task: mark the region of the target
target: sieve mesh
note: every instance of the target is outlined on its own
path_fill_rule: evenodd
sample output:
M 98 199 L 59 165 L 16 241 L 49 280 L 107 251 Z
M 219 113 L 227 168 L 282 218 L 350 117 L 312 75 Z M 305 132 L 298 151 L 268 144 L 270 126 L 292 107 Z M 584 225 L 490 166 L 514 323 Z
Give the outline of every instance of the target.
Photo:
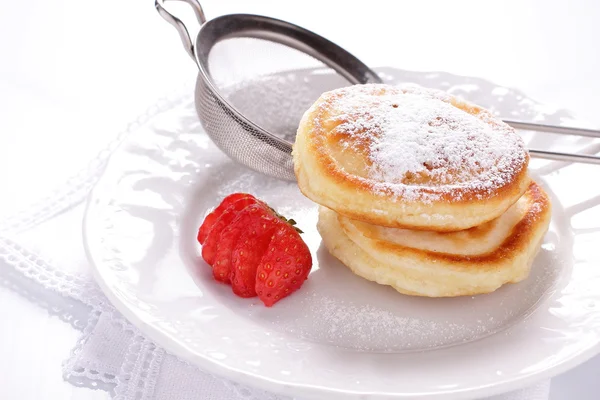
M 281 44 L 260 39 L 250 38 L 233 38 L 217 43 L 208 54 L 208 71 L 216 88 L 229 105 L 218 99 L 204 77 L 200 74 L 196 87 L 196 105 L 198 114 L 205 130 L 218 147 L 230 157 L 254 170 L 280 179 L 295 180 L 291 152 L 296 130 L 303 113 L 316 100 L 306 96 L 306 91 L 300 80 L 291 91 L 289 85 L 284 93 L 277 84 L 276 75 L 288 77 L 299 69 L 321 67 L 325 70 L 332 71 L 326 65 L 302 52 Z M 347 85 L 348 81 L 340 77 L 335 87 Z M 326 87 L 323 91 L 335 88 Z M 262 118 L 268 113 L 268 118 Z M 265 134 L 265 130 L 272 135 Z
M 243 164 L 259 172 L 282 179 L 291 180 L 295 179 L 292 160 L 290 155 L 292 148 L 289 142 L 271 137 L 256 129 L 234 113 L 231 109 L 216 98 L 203 79 L 198 79 L 196 90 L 196 108 L 203 126 L 207 133 L 219 148 L 234 160 Z

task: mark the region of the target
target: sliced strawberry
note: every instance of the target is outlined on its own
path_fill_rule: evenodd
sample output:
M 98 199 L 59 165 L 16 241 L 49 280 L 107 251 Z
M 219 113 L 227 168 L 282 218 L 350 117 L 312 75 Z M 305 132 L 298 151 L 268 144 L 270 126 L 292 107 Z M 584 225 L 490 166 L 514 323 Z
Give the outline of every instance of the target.
M 206 216 L 202 224 L 199 229 L 197 237 L 199 243 L 203 244 L 208 236 L 210 231 L 221 215 L 228 207 L 237 201 L 244 198 L 255 198 L 251 195 L 246 193 L 235 193 L 225 197 L 216 209 Z
M 215 258 L 218 243 L 223 229 L 229 225 L 236 217 L 239 212 L 248 206 L 259 203 L 257 199 L 253 197 L 245 197 L 234 202 L 222 212 L 212 227 L 202 246 L 202 257 L 209 265 L 213 266 Z
M 286 219 L 277 213 L 263 202 L 246 193 L 236 193 L 226 197 L 216 209 L 206 217 L 198 232 L 197 239 L 202 245 L 202 256 L 206 262 L 212 266 L 214 279 L 231 284 L 234 293 L 241 297 L 252 297 L 258 295 L 266 306 L 270 307 L 278 301 L 299 289 L 308 276 L 312 265 L 312 259 L 308 248 L 299 235 L 300 230 L 294 227 L 295 221 Z
M 312 266 L 312 258 L 308 248 L 294 227 L 283 222 L 273 235 L 267 251 L 259 263 L 256 274 L 256 293 L 268 308 L 281 299 L 298 290 L 307 278 Z
M 263 208 L 264 209 L 241 217 L 237 223 L 243 224 L 244 228 L 235 245 L 231 254 L 231 266 L 230 279 L 233 291 L 237 295 L 241 297 L 252 297 L 256 296 L 255 285 L 258 265 L 266 251 L 272 239 L 272 236 L 278 225 L 283 223 L 280 219 L 273 214 L 270 210 Z
M 216 249 L 213 266 L 213 275 L 216 280 L 227 283 L 231 283 L 232 273 L 232 253 L 240 237 L 245 231 L 249 223 L 255 219 L 259 219 L 263 215 L 270 213 L 261 203 L 256 203 L 246 207 L 242 210 L 238 212 L 234 219 L 224 228 L 216 245 Z M 213 235 L 211 234 L 206 243 L 208 244 Z

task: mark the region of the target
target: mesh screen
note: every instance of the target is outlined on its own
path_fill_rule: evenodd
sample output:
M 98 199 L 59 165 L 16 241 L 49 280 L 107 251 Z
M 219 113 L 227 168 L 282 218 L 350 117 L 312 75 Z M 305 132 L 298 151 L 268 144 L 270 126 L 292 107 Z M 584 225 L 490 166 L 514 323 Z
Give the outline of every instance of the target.
M 216 98 L 208 85 L 199 77 L 196 89 L 196 105 L 199 116 L 206 131 L 219 148 L 232 158 L 254 170 L 280 179 L 295 180 L 291 151 L 299 121 L 304 113 L 322 92 L 349 84 L 346 80 L 319 61 L 299 51 L 277 43 L 259 39 L 235 38 L 221 41 L 210 50 L 208 62 L 209 71 L 221 95 L 245 118 L 261 128 L 257 130 L 233 112 L 229 106 Z

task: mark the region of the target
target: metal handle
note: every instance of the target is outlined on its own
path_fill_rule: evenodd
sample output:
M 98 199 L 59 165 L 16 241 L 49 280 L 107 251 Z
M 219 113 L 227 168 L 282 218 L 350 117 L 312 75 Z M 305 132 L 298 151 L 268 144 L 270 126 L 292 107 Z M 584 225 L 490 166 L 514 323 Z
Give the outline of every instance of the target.
M 194 43 L 185 24 L 178 18 L 165 9 L 164 4 L 167 0 L 155 0 L 155 6 L 159 14 L 168 22 L 175 27 L 178 32 L 184 47 L 189 56 L 197 63 L 195 52 Z M 182 1 L 190 5 L 193 10 L 200 27 L 206 22 L 206 18 L 200 3 L 196 0 L 177 0 Z
M 544 132 L 559 134 L 580 136 L 596 138 L 600 138 L 600 130 L 587 129 L 581 128 L 576 128 L 553 125 L 549 125 L 508 120 L 504 120 L 504 122 L 516 129 Z
M 572 162 L 589 164 L 600 165 L 600 157 L 592 155 L 567 153 L 547 151 L 543 150 L 530 149 L 529 151 L 532 156 L 538 158 L 556 161 Z
M 504 122 L 516 129 L 551 133 L 558 134 L 596 138 L 600 138 L 600 131 L 591 129 L 577 128 L 523 122 L 519 121 L 504 120 Z M 577 154 L 534 149 L 530 149 L 529 152 L 534 157 L 550 160 L 558 161 L 573 162 L 600 165 L 600 156 L 584 154 Z

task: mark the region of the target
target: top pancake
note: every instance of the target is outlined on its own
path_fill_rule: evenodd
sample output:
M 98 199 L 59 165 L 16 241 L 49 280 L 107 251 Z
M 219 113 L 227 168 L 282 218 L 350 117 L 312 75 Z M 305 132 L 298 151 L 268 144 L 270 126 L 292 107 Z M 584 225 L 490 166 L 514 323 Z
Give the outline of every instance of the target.
M 401 87 L 386 85 L 357 85 L 324 93 L 305 114 L 299 126 L 293 153 L 296 176 L 303 193 L 316 202 L 351 218 L 382 226 L 441 231 L 452 231 L 470 228 L 498 217 L 524 193 L 530 181 L 527 172 L 529 157 L 521 137 L 510 127 L 487 111 L 443 92 L 417 87 Z

